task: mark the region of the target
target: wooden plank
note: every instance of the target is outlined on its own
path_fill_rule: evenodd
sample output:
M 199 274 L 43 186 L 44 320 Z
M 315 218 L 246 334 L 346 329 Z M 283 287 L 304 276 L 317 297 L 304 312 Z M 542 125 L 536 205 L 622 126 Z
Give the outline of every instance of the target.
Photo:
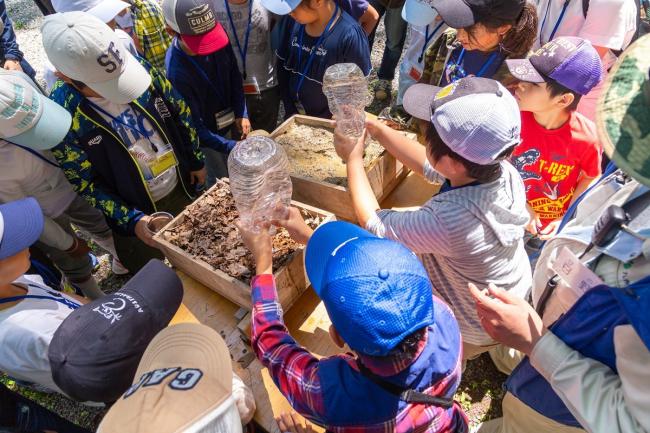
M 185 217 L 185 210 L 175 218 L 158 233 L 154 236 L 154 240 L 173 266 L 185 272 L 208 287 L 240 306 L 250 309 L 250 287 L 242 281 L 232 277 L 201 260 L 193 257 L 185 251 L 168 241 L 165 235 L 165 231 L 182 223 Z M 285 264 L 274 272 L 280 302 L 284 310 L 288 311 L 308 285 L 308 280 L 304 269 L 303 250 L 299 248 Z M 328 212 L 297 202 L 291 202 L 294 206 L 304 209 L 325 218 L 324 223 L 335 218 Z
M 421 176 L 413 172 L 409 172 L 402 182 L 397 185 L 383 200 L 379 200 L 382 208 L 404 209 L 423 205 L 428 200 L 439 191 L 440 186 L 430 184 Z

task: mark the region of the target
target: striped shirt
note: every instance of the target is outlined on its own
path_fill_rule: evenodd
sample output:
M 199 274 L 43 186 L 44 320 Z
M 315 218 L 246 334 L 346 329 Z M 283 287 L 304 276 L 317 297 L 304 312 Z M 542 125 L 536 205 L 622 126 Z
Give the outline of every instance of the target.
M 430 276 L 435 294 L 448 303 L 455 315 L 465 342 L 474 345 L 487 345 L 495 343 L 484 331 L 477 316 L 474 302 L 467 287 L 470 281 L 482 289 L 491 282 L 523 298 L 531 288 L 531 270 L 523 244 L 523 234 L 529 218 L 526 208 L 526 197 L 522 180 L 514 167 L 509 162 L 501 162 L 502 174 L 500 178 L 487 184 L 469 185 L 448 190 L 433 197 L 418 210 L 403 212 L 381 209 L 368 222 L 366 228 L 377 235 L 399 241 L 418 254 Z M 434 180 L 437 174 L 427 162 L 424 168 L 427 179 Z

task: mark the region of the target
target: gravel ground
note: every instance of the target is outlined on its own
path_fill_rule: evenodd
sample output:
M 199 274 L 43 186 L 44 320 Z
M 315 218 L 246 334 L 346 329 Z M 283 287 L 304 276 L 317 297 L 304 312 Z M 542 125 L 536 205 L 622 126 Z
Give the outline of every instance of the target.
M 468 415 L 472 425 L 502 415 L 500 402 L 503 397 L 502 384 L 506 377 L 497 371 L 489 358 L 486 354 L 477 359 L 469 362 L 456 396 Z M 42 81 L 43 64 L 46 58 L 41 41 L 40 28 L 43 18 L 40 12 L 32 0 L 6 0 L 8 16 L 12 19 L 18 42 L 27 59 L 37 71 L 37 78 Z M 57 394 L 45 394 L 18 386 L 11 380 L 0 373 L 0 382 L 30 398 L 47 408 L 88 429 L 94 430 L 106 410 L 81 405 Z M 95 249 L 100 262 L 95 275 L 104 291 L 109 293 L 119 289 L 129 278 L 111 274 L 109 256 L 102 251 Z M 383 24 L 379 25 L 371 57 L 373 66 L 378 69 L 385 42 Z M 374 100 L 366 110 L 377 113 L 391 102 Z M 370 89 L 376 82 L 376 68 L 370 74 Z M 397 77 L 393 82 L 393 96 L 397 93 Z

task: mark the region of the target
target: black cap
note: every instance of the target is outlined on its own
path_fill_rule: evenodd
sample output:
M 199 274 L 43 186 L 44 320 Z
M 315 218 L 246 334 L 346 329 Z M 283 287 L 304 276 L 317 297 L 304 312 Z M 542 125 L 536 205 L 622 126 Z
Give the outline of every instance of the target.
M 141 358 L 148 345 L 158 332 L 167 326 L 179 307 L 183 296 L 182 283 L 173 270 L 158 260 L 151 260 L 119 291 L 82 306 L 65 319 L 55 333 L 49 347 L 48 354 L 54 381 L 68 396 L 79 401 L 112 402 L 118 399 L 131 384 Z
M 448 26 L 456 29 L 469 27 L 475 24 L 486 20 L 495 17 L 505 21 L 516 21 L 519 17 L 525 5 L 526 0 L 429 0 L 431 6 L 436 10 L 443 20 Z

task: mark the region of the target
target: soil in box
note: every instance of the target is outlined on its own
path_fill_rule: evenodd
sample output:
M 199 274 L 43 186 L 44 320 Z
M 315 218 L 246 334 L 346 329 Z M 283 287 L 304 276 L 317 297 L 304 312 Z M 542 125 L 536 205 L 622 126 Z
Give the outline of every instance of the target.
M 226 178 L 217 181 L 217 185 L 204 194 L 201 198 L 185 209 L 184 213 L 185 217 L 180 224 L 166 230 L 163 234 L 165 239 L 185 251 L 194 258 L 202 261 L 223 272 L 248 284 L 255 271 L 253 257 L 244 245 L 234 224 L 239 216 Z M 300 246 L 292 239 L 284 228 L 278 228 L 273 239 L 273 268 L 278 269 L 287 262 Z M 314 229 L 323 221 L 322 217 L 312 214 L 308 210 L 301 209 L 304 219 Z
M 289 158 L 291 174 L 347 187 L 346 166 L 336 153 L 333 142 L 333 132 L 329 128 L 296 123 L 286 132 L 275 137 L 276 141 L 283 146 Z M 382 154 L 383 148 L 378 142 L 372 139 L 368 140 L 364 155 L 364 164 L 366 168 Z

